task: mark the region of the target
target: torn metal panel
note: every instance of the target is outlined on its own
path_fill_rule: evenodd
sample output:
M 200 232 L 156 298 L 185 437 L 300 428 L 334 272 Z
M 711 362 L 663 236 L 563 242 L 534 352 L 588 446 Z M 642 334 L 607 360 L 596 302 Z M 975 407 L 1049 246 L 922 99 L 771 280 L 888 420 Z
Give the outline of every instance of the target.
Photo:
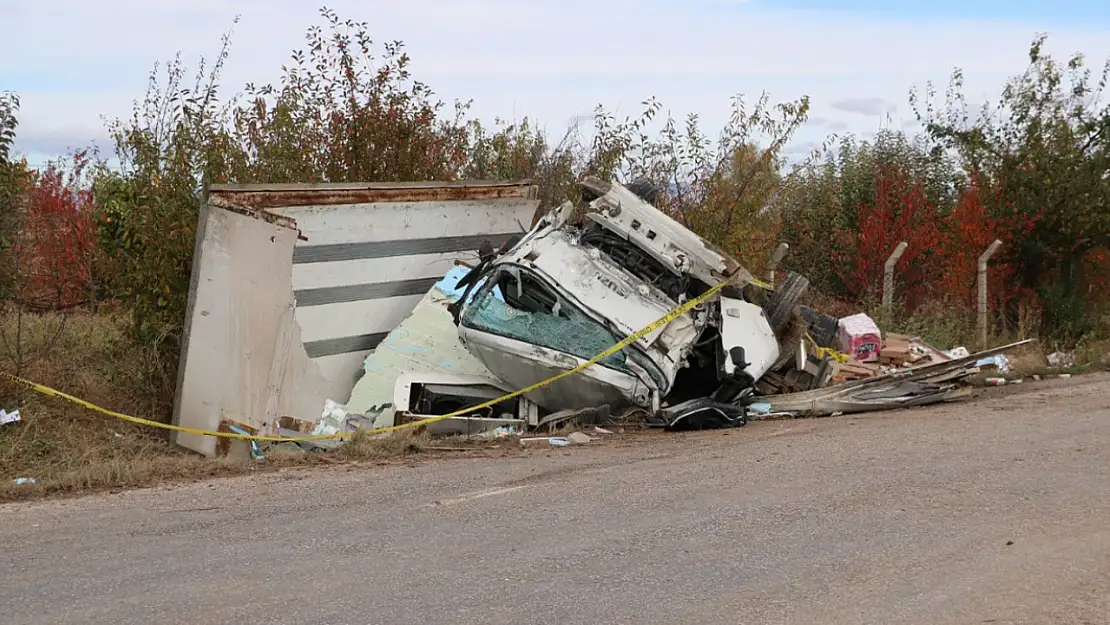
M 470 353 L 460 341 L 451 315 L 446 308 L 462 295 L 457 282 L 470 271 L 467 267 L 460 266 L 452 269 L 431 288 L 407 317 L 383 339 L 362 364 L 363 376 L 356 384 L 346 405 L 350 411 L 374 417 L 377 428 L 394 425 L 394 415 L 397 409 L 394 399 L 397 381 L 408 374 L 432 375 L 446 374 L 484 379 L 496 379 L 476 357 Z
M 196 251 L 173 421 L 178 426 L 215 431 L 224 420 L 233 420 L 252 430 L 262 430 L 271 417 L 293 415 L 314 420 L 332 387 L 306 353 L 292 312 L 291 255 L 298 234 L 292 229 L 234 211 L 208 205 L 201 207 Z M 208 456 L 216 454 L 216 438 L 173 431 L 171 442 Z
M 460 334 L 472 353 L 482 361 L 491 372 L 514 388 L 522 389 L 574 368 L 587 361 L 592 355 L 579 358 L 560 351 L 489 333 L 477 333 L 460 325 Z M 548 410 L 557 411 L 591 406 L 608 405 L 622 407 L 630 405 L 649 407 L 656 392 L 634 375 L 598 364 L 576 374 L 527 393 L 526 397 Z

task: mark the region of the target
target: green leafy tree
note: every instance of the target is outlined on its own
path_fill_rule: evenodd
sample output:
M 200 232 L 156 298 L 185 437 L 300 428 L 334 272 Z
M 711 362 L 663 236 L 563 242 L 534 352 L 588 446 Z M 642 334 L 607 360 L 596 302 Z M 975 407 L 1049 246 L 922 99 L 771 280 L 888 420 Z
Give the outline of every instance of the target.
M 958 153 L 970 171 L 978 172 L 996 191 L 990 208 L 998 215 L 1034 225 L 1031 233 L 1017 241 L 1017 272 L 1022 286 L 1039 291 L 1044 306 L 1043 331 L 1060 337 L 1074 339 L 1091 330 L 1085 310 L 1085 297 L 1081 290 L 1083 262 L 1092 251 L 1110 244 L 1110 109 L 1102 97 L 1110 74 L 1110 61 L 1096 75 L 1078 54 L 1061 63 L 1044 52 L 1045 36 L 1039 36 L 1030 47 L 1028 69 L 1007 83 L 998 102 L 971 116 L 964 96 L 962 72 L 954 72 L 944 107 L 934 106 L 931 89 L 924 98 L 915 98 L 918 115 L 926 124 L 927 132 L 942 146 Z
M 230 35 L 225 36 L 219 54 L 211 65 L 202 60 L 191 83 L 180 57 L 151 73 L 145 99 L 136 102 L 130 118 L 113 120 L 108 126 L 121 167 L 112 170 L 102 164 L 93 186 L 96 201 L 98 245 L 110 270 L 104 272 L 108 294 L 128 304 L 134 315 L 136 334 L 143 344 L 163 355 L 167 368 L 162 374 L 167 382 L 171 380 L 186 304 L 201 190 L 208 180 L 226 179 L 231 167 L 238 161 L 236 140 L 228 133 L 228 107 L 219 100 L 219 76 L 229 52 Z
M 11 266 L 12 255 L 10 253 L 19 229 L 21 213 L 20 207 L 29 181 L 29 174 L 25 161 L 13 159 L 14 144 L 18 125 L 18 115 L 20 102 L 17 94 L 10 92 L 0 92 L 0 299 L 5 299 L 9 297 L 13 272 L 17 270 Z
M 631 151 L 629 170 L 630 176 L 646 178 L 662 186 L 664 191 L 658 203 L 694 231 L 727 251 L 752 268 L 762 267 L 778 241 L 779 216 L 771 202 L 781 182 L 780 170 L 785 165 L 782 150 L 808 117 L 809 104 L 807 96 L 795 101 L 773 104 L 765 92 L 750 108 L 741 96 L 733 99 L 729 119 L 715 141 L 705 134 L 696 115 L 689 115 L 681 127 L 670 115 L 655 138 L 643 135 Z

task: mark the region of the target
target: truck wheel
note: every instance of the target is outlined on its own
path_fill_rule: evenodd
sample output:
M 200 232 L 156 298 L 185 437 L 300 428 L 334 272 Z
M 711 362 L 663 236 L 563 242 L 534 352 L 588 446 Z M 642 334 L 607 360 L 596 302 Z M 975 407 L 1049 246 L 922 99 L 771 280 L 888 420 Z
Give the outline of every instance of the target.
M 793 318 L 793 314 L 801 299 L 808 289 L 809 285 L 808 279 L 803 276 L 790 271 L 785 278 L 776 287 L 773 293 L 763 306 L 770 326 L 776 335 L 780 334 L 789 324 Z

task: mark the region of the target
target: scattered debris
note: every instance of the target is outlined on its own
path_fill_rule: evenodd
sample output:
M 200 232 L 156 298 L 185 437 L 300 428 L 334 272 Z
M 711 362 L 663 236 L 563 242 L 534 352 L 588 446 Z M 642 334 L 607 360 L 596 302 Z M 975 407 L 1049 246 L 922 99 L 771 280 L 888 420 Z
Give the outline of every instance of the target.
M 260 461 L 265 459 L 258 441 L 252 440 L 248 440 L 250 455 L 253 460 Z M 249 436 L 255 434 L 233 423 L 227 422 L 227 426 L 230 431 L 245 436 Z
M 1004 378 L 993 377 L 991 378 L 987 378 L 983 381 L 986 385 L 995 386 L 1002 386 L 1007 384 L 1007 380 Z
M 583 433 L 579 432 L 570 433 L 566 438 L 570 443 L 575 444 L 584 444 L 592 442 L 593 438 Z
M 773 412 L 792 413 L 809 416 L 827 416 L 837 412 L 852 413 L 925 405 L 963 398 L 970 395 L 971 389 L 956 383 L 980 371 L 974 363 L 984 358 L 1009 351 L 1033 343 L 1031 339 L 969 355 L 964 358 L 927 364 L 889 372 L 872 378 L 847 382 L 835 386 L 804 392 L 759 398 L 771 404 Z
M 968 357 L 970 354 L 966 347 L 961 346 L 950 350 L 946 354 L 952 359 L 959 359 Z
M 748 409 L 750 413 L 754 413 L 756 415 L 768 415 L 771 411 L 771 404 L 767 403 L 758 402 L 749 405 Z
M 982 359 L 975 364 L 981 369 L 995 369 L 1001 373 L 1008 373 L 1012 370 L 1008 358 L 1003 354 L 996 354 L 996 355 Z
M 0 425 L 4 425 L 21 421 L 21 416 L 18 409 L 8 413 L 5 409 L 0 409 Z
M 540 419 L 537 424 L 540 427 L 545 427 L 556 429 L 570 423 L 579 425 L 602 424 L 609 423 L 611 419 L 610 409 L 608 405 L 598 407 L 559 411 L 549 414 Z
M 528 446 L 537 443 L 546 443 L 551 446 L 568 446 L 570 443 L 566 437 L 532 437 L 530 438 L 523 438 L 519 439 L 522 446 Z
M 1057 351 L 1047 356 L 1047 360 L 1050 367 L 1057 369 L 1069 368 L 1075 366 L 1075 357 L 1074 353 L 1070 352 Z
M 14 484 L 19 485 L 33 485 L 38 483 L 38 479 L 33 477 L 20 477 L 13 480 Z

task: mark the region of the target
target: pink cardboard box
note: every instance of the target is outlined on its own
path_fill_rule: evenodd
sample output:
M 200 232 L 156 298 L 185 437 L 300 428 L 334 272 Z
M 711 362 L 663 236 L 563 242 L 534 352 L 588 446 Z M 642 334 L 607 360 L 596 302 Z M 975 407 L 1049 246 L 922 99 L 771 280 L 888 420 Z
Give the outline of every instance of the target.
M 839 320 L 837 336 L 840 351 L 861 362 L 872 362 L 878 360 L 882 346 L 881 331 L 872 319 L 866 314 L 860 313 Z

